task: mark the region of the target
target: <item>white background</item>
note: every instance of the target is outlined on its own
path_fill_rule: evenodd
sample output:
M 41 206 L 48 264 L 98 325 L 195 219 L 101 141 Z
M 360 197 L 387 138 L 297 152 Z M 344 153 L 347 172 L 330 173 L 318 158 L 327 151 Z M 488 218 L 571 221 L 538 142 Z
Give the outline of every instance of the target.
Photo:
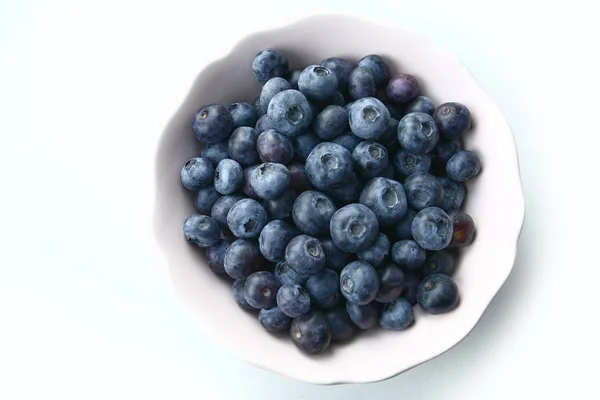
M 599 281 L 598 152 L 598 37 L 600 24 L 586 2 L 476 1 L 343 1 L 175 1 L 17 1 L 0 0 L 0 327 L 0 399 L 330 399 L 489 399 L 566 397 L 597 398 Z M 236 41 L 252 31 L 279 26 L 313 13 L 349 13 L 419 31 L 464 61 L 509 119 L 518 143 L 528 212 L 514 271 L 472 334 L 447 354 L 390 380 L 377 384 L 321 387 L 298 382 L 243 364 L 207 338 L 175 292 L 151 242 L 150 215 L 153 196 L 149 189 L 154 144 L 204 64 L 227 53 Z

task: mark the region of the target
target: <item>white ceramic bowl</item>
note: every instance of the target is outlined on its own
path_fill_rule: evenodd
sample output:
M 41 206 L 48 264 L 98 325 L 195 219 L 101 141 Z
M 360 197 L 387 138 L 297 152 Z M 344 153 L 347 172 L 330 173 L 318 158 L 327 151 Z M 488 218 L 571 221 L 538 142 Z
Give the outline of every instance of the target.
M 169 123 L 159 143 L 156 160 L 156 200 L 155 221 L 156 238 L 177 289 L 205 329 L 228 350 L 254 365 L 305 381 L 319 384 L 372 382 L 389 378 L 437 356 L 454 346 L 470 332 L 510 273 L 515 258 L 518 239 L 524 218 L 524 202 L 515 143 L 510 128 L 502 114 L 465 67 L 447 53 L 435 47 L 425 38 L 395 27 L 380 25 L 342 16 L 319 16 L 279 29 L 257 33 L 242 39 L 226 57 L 209 65 L 201 71 L 184 102 Z M 406 72 L 417 77 L 425 94 L 437 104 L 448 101 L 458 101 L 469 107 L 474 120 L 473 129 L 465 135 L 465 145 L 479 154 L 483 167 L 481 175 L 468 186 L 466 210 L 476 222 L 477 232 L 473 245 L 464 250 L 455 276 L 460 292 L 460 304 L 453 312 L 437 316 L 426 315 L 417 308 L 415 325 L 403 332 L 389 332 L 378 330 L 364 334 L 345 345 L 335 344 L 327 355 L 312 358 L 301 354 L 288 337 L 278 338 L 265 332 L 254 314 L 242 311 L 233 300 L 230 283 L 215 276 L 207 266 L 199 251 L 182 238 L 182 223 L 186 217 L 195 212 L 191 195 L 182 188 L 179 181 L 180 169 L 187 159 L 199 155 L 200 147 L 191 130 L 192 115 L 200 106 L 209 103 L 250 102 L 261 90 L 253 75 L 251 64 L 256 53 L 265 48 L 279 49 L 287 53 L 291 68 L 320 63 L 325 58 L 339 56 L 356 62 L 365 55 L 375 53 L 382 55 L 390 64 L 393 73 Z

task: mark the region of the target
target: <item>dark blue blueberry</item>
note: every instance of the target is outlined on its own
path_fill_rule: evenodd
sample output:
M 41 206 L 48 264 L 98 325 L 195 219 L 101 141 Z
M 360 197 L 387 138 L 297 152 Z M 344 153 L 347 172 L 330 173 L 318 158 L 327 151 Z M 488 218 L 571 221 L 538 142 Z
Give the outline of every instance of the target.
M 306 235 L 300 235 L 293 238 L 289 243 L 285 252 L 285 259 L 288 265 L 300 275 L 311 275 L 316 273 L 323 269 L 325 264 L 325 256 L 320 241 L 313 237 Z
M 322 314 L 318 312 L 313 312 L 304 315 L 293 320 L 290 329 L 290 335 L 294 344 L 303 352 L 312 355 L 322 353 L 329 345 L 331 341 L 331 333 L 328 325 Z
M 343 134 L 348 128 L 348 112 L 344 107 L 337 105 L 330 105 L 318 114 L 314 122 L 313 127 L 316 134 L 323 140 L 331 140 Z
M 339 186 L 326 191 L 325 193 L 335 202 L 338 207 L 342 207 L 349 204 L 358 202 L 361 191 L 364 184 L 362 180 L 354 173 L 350 178 Z
M 353 63 L 337 57 L 333 57 L 322 61 L 321 65 L 331 70 L 336 76 L 338 83 L 339 90 L 346 91 L 348 86 L 349 80 L 349 76 L 351 72 L 355 67 Z
M 423 172 L 425 173 L 429 171 L 431 167 L 431 158 L 428 154 L 418 155 L 410 153 L 403 149 L 399 149 L 396 153 L 392 160 L 397 177 L 403 179 L 417 172 Z
M 368 263 L 375 267 L 379 266 L 383 261 L 388 254 L 390 249 L 390 242 L 386 235 L 379 233 L 371 246 L 365 250 L 358 252 L 357 256 L 360 261 L 363 261 Z
M 244 239 L 238 239 L 229 245 L 225 253 L 224 264 L 224 269 L 229 276 L 235 279 L 239 279 L 246 278 L 261 266 L 264 261 L 259 249 L 258 242 Z
M 296 318 L 309 312 L 311 307 L 311 299 L 307 291 L 301 286 L 297 284 L 285 284 L 279 288 L 277 295 L 277 304 L 283 313 L 293 318 Z
M 308 279 L 311 275 L 304 275 L 300 274 L 295 271 L 289 266 L 285 260 L 277 263 L 274 270 L 274 275 L 276 280 L 280 285 L 287 284 L 294 284 L 303 285 Z
M 257 80 L 263 85 L 270 79 L 274 77 L 283 77 L 287 76 L 289 69 L 288 61 L 286 55 L 282 52 L 275 50 L 267 49 L 258 53 L 253 60 L 252 67 Z
M 197 210 L 202 214 L 209 215 L 214 204 L 222 196 L 215 190 L 214 186 L 209 186 L 201 189 L 197 192 L 194 200 L 194 204 Z
M 386 147 L 377 142 L 369 140 L 365 140 L 356 146 L 352 154 L 355 170 L 360 177 L 364 179 L 370 179 L 380 174 L 389 163 L 389 159 Z
M 297 197 L 296 191 L 287 188 L 281 196 L 275 199 L 265 200 L 263 201 L 263 205 L 267 213 L 268 217 L 272 220 L 283 220 L 291 217 L 293 205 Z
M 324 102 L 326 103 L 324 107 L 321 108 L 325 109 L 327 105 L 332 105 L 344 107 L 345 103 L 345 99 L 343 94 L 339 91 L 337 91 L 332 95 L 333 96 Z
M 398 182 L 387 178 L 377 177 L 368 181 L 365 185 L 360 195 L 359 202 L 369 208 L 376 216 L 380 226 L 388 226 L 398 223 L 405 215 L 408 209 L 406 196 L 403 186 Z
M 381 56 L 375 54 L 371 54 L 364 57 L 359 61 L 358 66 L 361 67 L 366 67 L 370 68 L 373 73 L 375 83 L 377 86 L 381 86 L 386 85 L 390 77 L 390 69 L 386 62 L 382 58 Z
M 452 248 L 459 248 L 467 246 L 471 244 L 474 238 L 475 232 L 475 227 L 473 219 L 466 213 L 455 210 L 448 214 L 452 222 L 453 226 L 452 238 L 449 247 Z
M 357 136 L 350 131 L 348 131 L 337 137 L 331 140 L 331 142 L 339 145 L 344 147 L 352 152 L 355 148 L 363 139 Z
M 239 306 L 244 309 L 251 310 L 255 310 L 255 308 L 249 305 L 245 299 L 244 293 L 245 291 L 245 283 L 246 279 L 236 279 L 233 284 L 232 287 L 234 298 Z
M 231 159 L 235 160 L 244 168 L 259 162 L 259 157 L 256 148 L 256 144 L 259 134 L 255 129 L 248 127 L 238 127 L 233 133 L 229 139 L 228 144 L 228 151 Z
M 472 179 L 478 175 L 481 168 L 481 164 L 479 158 L 474 152 L 465 150 L 460 150 L 453 155 L 448 161 L 446 168 L 447 175 L 451 179 L 462 182 Z
M 382 308 L 379 320 L 380 326 L 386 330 L 399 331 L 406 329 L 411 325 L 414 319 L 414 313 L 412 304 L 407 300 L 401 297 L 391 302 L 386 304 Z
M 405 281 L 404 289 L 401 295 L 406 299 L 413 305 L 417 304 L 417 290 L 421 280 L 419 276 L 413 273 L 404 273 Z
M 266 162 L 260 165 L 255 169 L 252 172 L 250 176 L 250 183 L 255 193 L 261 198 L 270 200 L 279 198 L 289 186 L 290 180 L 290 175 L 288 170 L 283 164 Z
M 320 190 L 327 190 L 339 186 L 350 178 L 353 172 L 353 166 L 352 155 L 348 150 L 341 146 L 330 142 L 325 142 L 319 144 L 312 150 L 307 159 L 305 168 L 308 176 L 313 185 Z
M 412 209 L 408 209 L 406 214 L 398 223 L 393 226 L 393 237 L 397 240 L 412 239 L 412 222 L 415 216 L 416 216 L 416 212 Z
M 279 287 L 272 273 L 267 271 L 259 271 L 253 273 L 247 277 L 245 284 L 245 298 L 249 305 L 255 308 L 266 309 L 270 309 L 277 306 L 276 298 Z
M 425 113 L 431 115 L 433 115 L 435 108 L 432 101 L 428 97 L 424 96 L 418 96 L 408 104 L 405 106 L 404 111 L 406 114 L 416 112 Z
M 294 150 L 291 142 L 289 138 L 279 133 L 272 129 L 268 129 L 259 135 L 256 144 L 258 154 L 262 162 L 272 162 L 286 165 L 292 162 L 294 155 Z
M 298 162 L 294 162 L 288 166 L 288 171 L 289 169 L 291 179 L 290 184 L 290 188 L 294 190 L 298 193 L 301 193 L 307 190 L 314 189 L 314 188 L 306 172 L 304 164 Z
M 351 71 L 349 78 L 349 95 L 354 101 L 362 98 L 375 96 L 376 92 L 376 86 L 374 76 L 372 70 L 367 67 L 358 67 Z
M 189 190 L 198 190 L 211 184 L 214 176 L 214 166 L 208 159 L 200 158 L 192 158 L 186 162 L 180 173 L 181 182 L 184 187 Z
M 450 311 L 456 307 L 458 303 L 459 297 L 458 289 L 454 281 L 448 276 L 444 274 L 434 274 L 424 278 L 419 285 L 417 291 L 417 300 L 419 305 L 426 313 L 433 314 L 440 314 Z
M 259 165 L 254 165 L 244 169 L 244 181 L 242 187 L 242 191 L 244 195 L 250 198 L 257 199 L 259 199 L 259 196 L 255 193 L 250 184 L 250 178 L 253 170 L 254 171 L 258 166 Z
M 240 127 L 241 126 L 254 127 L 257 122 L 258 116 L 256 110 L 252 105 L 245 102 L 241 102 L 237 103 L 229 104 L 228 109 L 232 116 L 234 128 Z
M 312 65 L 305 68 L 300 75 L 298 83 L 299 89 L 308 99 L 315 101 L 323 101 L 331 98 L 338 88 L 338 81 L 336 75 L 326 67 L 319 65 Z
M 262 117 L 264 114 L 260 106 L 260 95 L 259 95 L 255 97 L 252 102 L 251 105 L 254 109 L 256 113 L 258 118 Z
M 348 264 L 353 260 L 353 256 L 349 253 L 343 251 L 339 249 L 335 246 L 330 238 L 321 240 L 322 248 L 324 252 L 326 260 L 326 267 L 333 270 L 339 272 Z
M 403 112 L 403 108 L 399 105 L 390 104 L 386 102 L 384 102 L 384 103 L 388 109 L 390 116 L 398 121 L 402 118 L 404 114 Z M 396 132 L 394 132 L 394 136 L 396 136 Z
M 470 129 L 471 125 L 471 116 L 467 107 L 459 103 L 452 102 L 442 104 L 435 109 L 434 116 L 435 121 L 440 131 L 441 136 L 446 139 L 453 139 L 458 138 L 463 131 Z
M 212 207 L 210 215 L 214 219 L 215 219 L 221 228 L 221 229 L 225 230 L 229 229 L 227 222 L 227 216 L 230 210 L 236 202 L 243 199 L 244 197 L 240 195 L 236 194 L 226 195 L 221 197 L 216 201 Z
M 224 195 L 231 194 L 239 190 L 243 184 L 244 176 L 243 169 L 239 163 L 231 159 L 225 159 L 220 161 L 215 170 L 214 179 L 214 184 L 215 190 Z
M 323 315 L 329 326 L 331 333 L 331 340 L 337 342 L 341 342 L 349 340 L 355 334 L 355 327 L 345 308 L 338 307 L 324 311 Z
M 290 225 L 283 221 L 279 220 L 275 220 L 266 224 L 262 230 L 259 237 L 259 247 L 262 254 L 268 261 L 274 262 L 278 262 L 284 259 L 285 255 L 285 251 L 287 246 L 291 240 L 298 233 Z
M 196 138 L 203 143 L 216 143 L 226 139 L 230 136 L 234 127 L 232 115 L 223 105 L 217 104 L 210 104 L 204 106 L 197 111 L 194 117 L 192 127 Z
M 205 258 L 207 263 L 209 267 L 214 272 L 218 274 L 225 274 L 224 261 L 225 253 L 229 245 L 229 243 L 225 240 L 221 240 L 213 245 L 207 248 L 205 252 Z
M 259 105 L 262 115 L 267 114 L 268 106 L 273 97 L 278 93 L 292 88 L 290 84 L 286 79 L 279 77 L 274 77 L 265 83 L 263 87 L 260 96 Z
M 394 180 L 395 176 L 394 172 L 394 168 L 390 162 L 379 174 L 378 177 L 381 178 L 385 178 L 389 179 Z
M 423 113 L 415 112 L 406 115 L 400 120 L 397 131 L 398 135 L 398 140 L 401 146 L 407 151 L 413 154 L 422 154 L 432 152 L 439 139 L 439 132 L 434 120 L 429 114 Z
M 442 187 L 443 191 L 443 197 L 439 207 L 446 211 L 459 210 L 465 198 L 466 194 L 466 189 L 464 184 L 459 182 L 454 181 L 446 177 L 438 177 L 438 181 Z
M 246 198 L 239 201 L 230 209 L 227 218 L 227 223 L 232 233 L 239 238 L 257 238 L 267 222 L 267 217 L 266 212 L 262 205 L 255 200 Z
M 350 302 L 359 305 L 364 305 L 373 301 L 378 293 L 380 284 L 379 277 L 374 267 L 368 263 L 361 261 L 354 261 L 347 265 L 340 273 L 340 286 L 343 296 Z
M 212 218 L 205 215 L 194 214 L 188 217 L 185 221 L 183 227 L 184 236 L 187 241 L 199 247 L 203 248 L 213 246 L 220 240 L 221 230 L 217 222 Z
M 274 333 L 280 333 L 287 332 L 291 326 L 292 318 L 286 315 L 281 311 L 279 307 L 275 307 L 270 309 L 261 309 L 259 313 L 259 321 L 261 325 L 267 332 Z
M 435 177 L 427 173 L 418 172 L 409 176 L 404 182 L 404 186 L 409 206 L 417 211 L 421 210 L 425 208 L 440 205 L 443 198 L 443 189 L 441 185 Z
M 405 275 L 401 268 L 397 265 L 390 262 L 376 269 L 380 279 L 380 287 L 376 297 L 375 296 L 375 301 L 382 303 L 388 303 L 397 299 L 405 288 Z
M 390 79 L 387 85 L 386 90 L 387 95 L 391 102 L 396 103 L 407 103 L 413 100 L 419 93 L 420 87 L 418 82 L 414 76 L 407 74 L 402 74 L 394 76 Z
M 373 97 L 364 97 L 354 102 L 350 108 L 349 117 L 350 130 L 356 135 L 364 139 L 371 139 L 376 140 L 387 130 L 390 117 L 388 109 L 377 99 Z
M 271 127 L 277 131 L 287 136 L 297 136 L 310 126 L 313 118 L 311 106 L 306 98 L 300 91 L 290 89 L 278 93 L 273 98 L 269 104 L 267 113 Z
M 450 158 L 457 152 L 462 149 L 462 145 L 460 139 L 455 139 L 445 140 L 441 139 L 438 143 L 435 149 L 436 157 L 445 165 Z
M 420 246 L 426 250 L 438 251 L 447 247 L 452 239 L 453 233 L 453 223 L 449 216 L 442 209 L 435 207 L 428 207 L 419 212 L 413 221 L 412 226 L 412 231 L 414 239 Z
M 320 192 L 308 190 L 298 196 L 294 203 L 292 211 L 292 215 L 295 225 L 305 234 L 315 236 L 325 235 L 329 233 L 329 222 L 333 214 L 337 209 L 330 197 Z
M 378 138 L 378 142 L 379 142 L 385 146 L 389 154 L 397 149 L 399 146 L 397 135 L 399 121 L 393 118 L 390 118 L 386 131 Z
M 414 240 L 400 240 L 393 245 L 392 250 L 392 258 L 394 262 L 403 269 L 407 271 L 414 271 L 419 269 L 425 261 L 427 255 L 425 250 Z
M 298 90 L 298 83 L 300 75 L 303 69 L 299 68 L 295 68 L 290 70 L 288 74 L 287 79 L 292 89 Z
M 317 135 L 311 131 L 307 131 L 299 136 L 291 137 L 290 138 L 296 159 L 302 162 L 306 162 L 306 160 L 311 151 L 320 143 L 321 143 L 321 139 Z
M 259 134 L 263 132 L 268 129 L 272 129 L 272 127 L 269 120 L 267 115 L 262 115 L 258 120 L 255 127 L 256 130 Z
M 453 274 L 455 267 L 455 258 L 453 253 L 447 250 L 442 250 L 444 251 L 435 252 L 430 256 L 427 259 L 422 269 L 423 276 L 426 276 L 437 273 L 441 273 L 450 276 Z
M 346 310 L 352 322 L 359 328 L 363 330 L 367 330 L 372 328 L 376 326 L 378 322 L 379 312 L 380 307 L 378 303 L 374 302 L 364 305 L 360 305 L 348 302 L 346 304 Z
M 355 253 L 369 248 L 375 239 L 379 230 L 379 225 L 375 215 L 370 209 L 363 205 L 354 203 L 343 207 L 336 211 L 332 217 L 330 223 L 330 229 L 331 237 L 335 246 L 342 250 L 351 253 Z
M 217 143 L 205 144 L 201 152 L 201 157 L 208 160 L 215 166 L 223 159 L 229 158 L 228 147 L 228 141 L 222 141 Z
M 340 291 L 340 279 L 338 274 L 334 271 L 330 269 L 326 269 L 313 275 L 308 279 L 305 285 L 307 291 L 311 299 L 311 304 L 322 309 L 331 308 L 339 304 L 339 303 L 342 298 Z

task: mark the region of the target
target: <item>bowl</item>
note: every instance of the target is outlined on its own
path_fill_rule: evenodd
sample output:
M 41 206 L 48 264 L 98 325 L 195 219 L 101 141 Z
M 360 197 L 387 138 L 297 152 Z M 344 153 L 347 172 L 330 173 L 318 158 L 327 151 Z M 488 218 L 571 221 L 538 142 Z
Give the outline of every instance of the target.
M 510 127 L 498 108 L 465 67 L 448 53 L 436 47 L 424 37 L 401 29 L 343 16 L 320 16 L 303 20 L 277 29 L 255 33 L 242 39 L 225 57 L 207 66 L 200 72 L 183 103 L 169 122 L 157 146 L 155 171 L 156 197 L 154 220 L 155 237 L 177 292 L 205 330 L 228 351 L 259 367 L 307 382 L 321 384 L 374 382 L 392 377 L 445 352 L 457 344 L 471 331 L 511 272 L 516 254 L 517 244 L 524 219 L 524 202 L 515 143 Z M 424 93 L 437 104 L 449 101 L 461 102 L 469 108 L 473 117 L 473 127 L 464 137 L 466 148 L 477 151 L 484 167 L 478 178 L 469 184 L 465 211 L 473 217 L 477 228 L 476 239 L 470 247 L 464 249 L 455 276 L 460 292 L 460 304 L 454 311 L 438 316 L 424 314 L 417 306 L 414 326 L 402 332 L 390 332 L 376 329 L 362 334 L 347 344 L 332 346 L 332 350 L 318 357 L 306 356 L 296 349 L 289 337 L 276 337 L 263 330 L 255 314 L 241 310 L 231 295 L 231 282 L 214 275 L 203 259 L 203 253 L 183 239 L 182 224 L 186 217 L 195 212 L 191 194 L 183 189 L 179 181 L 180 168 L 189 158 L 199 155 L 201 146 L 192 133 L 191 123 L 194 112 L 204 104 L 251 101 L 261 90 L 253 75 L 251 64 L 255 54 L 267 47 L 286 52 L 291 68 L 315 64 L 328 57 L 339 56 L 356 62 L 365 55 L 375 53 L 382 55 L 389 63 L 393 74 L 404 72 L 417 76 Z

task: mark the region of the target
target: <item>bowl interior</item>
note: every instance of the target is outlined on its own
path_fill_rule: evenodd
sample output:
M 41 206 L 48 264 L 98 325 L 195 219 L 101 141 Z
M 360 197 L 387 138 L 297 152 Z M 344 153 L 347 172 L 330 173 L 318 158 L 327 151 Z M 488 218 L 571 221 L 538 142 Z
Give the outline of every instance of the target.
M 242 40 L 226 57 L 211 64 L 201 71 L 184 102 L 169 123 L 160 141 L 156 161 L 156 205 L 154 226 L 157 240 L 177 290 L 205 328 L 230 351 L 256 365 L 299 379 L 316 383 L 367 382 L 388 378 L 443 353 L 461 340 L 474 326 L 509 274 L 514 261 L 517 241 L 523 221 L 524 205 L 515 144 L 509 127 L 501 113 L 467 70 L 447 53 L 435 47 L 423 37 L 395 28 L 344 17 L 325 16 L 310 19 L 276 30 L 257 33 Z M 279 49 L 287 53 L 291 68 L 320 63 L 325 58 L 339 56 L 356 62 L 365 55 L 375 53 L 382 55 L 389 63 L 393 73 L 407 72 L 417 77 L 424 93 L 438 104 L 448 101 L 459 101 L 470 109 L 474 119 L 473 128 L 464 138 L 466 148 L 476 151 L 482 160 L 482 173 L 468 188 L 466 210 L 474 219 L 477 228 L 476 241 L 463 251 L 455 277 L 460 290 L 460 306 L 451 313 L 437 316 L 425 315 L 417 308 L 415 324 L 404 332 L 371 331 L 361 334 L 348 344 L 332 346 L 332 351 L 316 358 L 302 355 L 287 337 L 279 338 L 264 332 L 255 314 L 242 311 L 231 297 L 231 282 L 214 275 L 206 265 L 201 251 L 189 245 L 182 237 L 182 223 L 187 216 L 195 212 L 192 195 L 180 186 L 179 171 L 187 159 L 199 155 L 201 147 L 190 130 L 193 113 L 204 104 L 250 101 L 261 91 L 250 66 L 254 55 L 264 48 Z M 375 364 L 364 362 L 377 359 Z

